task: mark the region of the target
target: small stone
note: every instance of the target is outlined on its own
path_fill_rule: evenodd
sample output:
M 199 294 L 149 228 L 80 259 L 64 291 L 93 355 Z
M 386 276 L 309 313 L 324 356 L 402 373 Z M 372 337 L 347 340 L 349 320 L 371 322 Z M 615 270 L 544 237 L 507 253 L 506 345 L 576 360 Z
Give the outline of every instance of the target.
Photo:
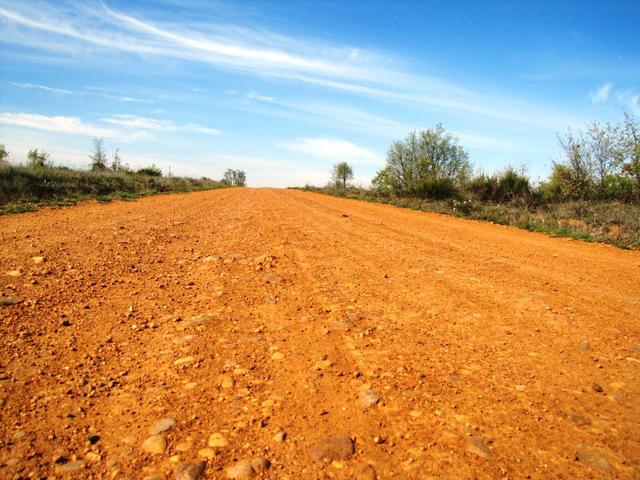
M 599 470 L 610 471 L 612 467 L 607 459 L 599 450 L 594 447 L 582 444 L 578 444 L 576 448 L 575 458 L 579 461 Z
M 62 474 L 73 473 L 78 471 L 85 467 L 85 462 L 81 461 L 74 461 L 76 462 L 71 462 L 59 465 L 56 465 L 54 470 L 56 474 Z
M 569 418 L 571 422 L 578 426 L 582 426 L 589 425 L 590 421 L 579 415 L 571 415 Z
M 215 457 L 217 453 L 216 449 L 207 447 L 199 450 L 198 453 L 199 456 L 204 457 L 211 460 L 211 459 L 215 458 Z
M 7 271 L 6 275 L 13 277 L 20 277 L 22 274 L 21 270 L 17 269 L 19 270 L 13 270 Z
M 277 430 L 274 436 L 273 435 L 273 440 L 280 443 L 285 441 L 287 436 L 286 432 L 285 431 L 281 429 L 277 429 Z
M 100 461 L 102 457 L 101 456 L 101 455 L 95 452 L 91 451 L 90 451 L 85 454 L 85 459 L 91 462 L 96 463 Z
M 355 448 L 353 440 L 350 437 L 343 435 L 328 437 L 314 444 L 309 450 L 311 457 L 317 460 L 327 460 L 329 461 L 347 459 L 355 452 Z
M 89 434 L 87 438 L 88 442 L 92 445 L 96 444 L 100 439 L 101 438 L 99 435 L 95 434 Z
M 255 472 L 248 460 L 242 460 L 237 463 L 233 466 L 227 469 L 226 473 L 228 478 L 233 479 L 240 480 L 252 478 L 255 474 Z
M 239 480 L 251 478 L 260 473 L 267 470 L 271 466 L 270 461 L 262 457 L 255 457 L 257 458 L 241 460 L 227 470 L 227 476 L 232 479 L 237 479 Z
M 168 417 L 167 418 L 163 418 L 157 421 L 149 430 L 149 435 L 156 435 L 165 432 L 169 430 L 177 424 L 176 418 Z
M 603 388 L 598 384 L 594 382 L 592 385 L 592 389 L 596 392 L 601 393 L 603 392 Z
M 182 463 L 176 468 L 175 475 L 176 480 L 196 480 L 201 477 L 205 470 L 206 466 L 204 462 L 197 462 L 193 463 Z
M 145 440 L 142 445 L 142 450 L 148 453 L 157 454 L 162 454 L 166 451 L 167 445 L 166 438 L 162 435 L 152 435 Z
M 365 390 L 360 392 L 359 397 L 360 403 L 362 408 L 366 409 L 379 403 L 381 398 L 374 392 L 370 390 Z
M 185 440 L 180 442 L 175 445 L 175 450 L 179 452 L 185 452 L 191 450 L 193 446 L 193 439 L 189 438 Z
M 43 256 L 35 256 L 31 258 L 35 264 L 40 264 L 44 262 L 45 261 L 45 257 Z
M 284 359 L 284 354 L 280 352 L 274 352 L 271 357 L 272 360 L 277 361 Z
M 516 385 L 515 388 L 516 391 L 522 392 L 526 390 L 526 385 Z
M 194 357 L 190 356 L 186 356 L 188 357 L 183 357 L 178 359 L 174 361 L 174 365 L 178 366 L 186 364 L 191 363 L 194 361 Z
M 491 450 L 489 448 L 480 437 L 471 437 L 468 439 L 467 450 L 468 451 L 477 455 L 484 458 L 489 458 L 491 454 Z
M 8 306 L 15 305 L 21 302 L 20 301 L 20 300 L 8 297 L 0 297 L 0 306 Z
M 229 446 L 229 442 L 227 438 L 222 434 L 217 432 L 212 434 L 211 434 L 208 440 L 208 444 L 210 447 L 219 448 L 224 448 L 228 446 Z
M 232 377 L 228 376 L 225 376 L 221 381 L 220 386 L 224 389 L 232 389 L 235 385 L 235 381 Z

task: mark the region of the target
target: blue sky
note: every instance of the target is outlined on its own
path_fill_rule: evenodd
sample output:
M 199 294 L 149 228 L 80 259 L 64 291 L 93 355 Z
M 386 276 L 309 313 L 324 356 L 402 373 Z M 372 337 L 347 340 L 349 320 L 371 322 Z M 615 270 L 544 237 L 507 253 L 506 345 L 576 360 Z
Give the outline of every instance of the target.
M 0 143 L 6 144 L 12 162 L 22 162 L 29 148 L 46 149 L 55 163 L 86 167 L 93 137 L 103 137 L 108 151 L 118 148 L 124 161 L 135 168 L 153 163 L 174 174 L 219 177 L 226 168 L 244 168 L 251 186 L 283 186 L 326 183 L 332 164 L 345 160 L 353 164 L 357 182 L 366 185 L 384 163 L 387 147 L 410 131 L 432 127 L 439 122 L 459 137 L 475 167 L 491 173 L 508 165 L 526 165 L 532 177 L 546 177 L 553 160 L 560 158 L 555 134 L 594 121 L 619 121 L 625 111 L 640 117 L 640 2 L 418 1 L 414 2 L 334 1 L 285 2 L 169 0 L 151 2 L 111 1 L 0 1 Z

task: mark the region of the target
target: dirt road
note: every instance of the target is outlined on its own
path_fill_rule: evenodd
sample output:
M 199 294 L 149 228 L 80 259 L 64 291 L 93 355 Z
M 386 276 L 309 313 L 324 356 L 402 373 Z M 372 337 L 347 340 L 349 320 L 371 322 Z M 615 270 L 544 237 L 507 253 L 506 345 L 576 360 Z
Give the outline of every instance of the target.
M 640 478 L 640 253 L 545 236 L 500 226 L 295 191 L 231 189 L 200 193 L 150 197 L 129 203 L 90 204 L 0 218 L 0 324 L 0 478 L 110 478 L 163 479 L 220 478 L 327 479 L 532 478 Z

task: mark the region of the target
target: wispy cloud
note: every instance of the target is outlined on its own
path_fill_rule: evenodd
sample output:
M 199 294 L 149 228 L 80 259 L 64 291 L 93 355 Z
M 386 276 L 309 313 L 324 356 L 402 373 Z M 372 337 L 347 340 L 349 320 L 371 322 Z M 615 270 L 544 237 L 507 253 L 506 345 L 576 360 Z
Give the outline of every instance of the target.
M 169 132 L 173 132 L 180 131 L 198 133 L 208 135 L 217 135 L 221 132 L 219 130 L 192 123 L 178 124 L 168 120 L 162 120 L 127 114 L 118 114 L 102 119 L 103 122 L 114 125 L 130 128 L 135 128 L 145 130 L 155 130 Z
M 117 129 L 86 122 L 79 117 L 59 116 L 50 116 L 37 114 L 18 112 L 4 112 L 0 114 L 0 124 L 26 128 L 34 130 L 41 130 L 71 135 L 111 138 L 118 139 L 127 142 L 143 140 L 150 140 L 152 137 L 145 132 L 135 131 L 123 132 Z
M 618 100 L 623 104 L 625 108 L 630 110 L 634 115 L 640 115 L 640 95 L 632 90 L 626 90 L 619 93 L 618 96 Z
M 338 161 L 345 161 L 356 164 L 363 165 L 383 165 L 384 159 L 375 152 L 367 148 L 359 146 L 355 144 L 345 140 L 322 138 L 305 138 L 290 142 L 285 142 L 278 145 L 284 148 L 320 159 L 333 162 Z
M 29 89 L 36 89 L 45 91 L 56 94 L 71 95 L 75 92 L 69 90 L 58 88 L 51 87 L 43 85 L 39 85 L 28 83 L 24 83 L 12 82 L 12 85 L 16 86 L 20 88 Z
M 77 117 L 57 116 L 49 116 L 36 114 L 24 113 L 5 112 L 0 114 L 0 124 L 18 126 L 33 129 L 43 130 L 61 133 L 93 136 L 102 137 L 112 137 L 117 135 L 117 131 L 86 123 Z
M 594 90 L 589 93 L 589 97 L 593 103 L 603 103 L 607 101 L 614 86 L 614 83 L 607 83 Z
M 270 76 L 392 102 L 398 102 L 416 107 L 435 108 L 494 118 L 510 122 L 547 126 L 581 123 L 560 112 L 504 97 L 498 98 L 474 92 L 455 83 L 431 76 L 415 75 L 403 70 L 402 62 L 391 56 L 352 46 L 339 46 L 287 37 L 263 30 L 216 24 L 194 25 L 189 28 L 150 22 L 110 8 L 102 4 L 102 8 L 78 7 L 72 3 L 32 5 L 24 3 L 12 3 L 10 7 L 0 7 L 0 18 L 14 27 L 5 36 L 4 41 L 23 44 L 36 48 L 58 48 L 63 43 L 68 52 L 77 56 L 86 55 L 90 47 L 95 47 L 95 54 L 104 56 L 106 52 L 122 52 L 144 57 L 172 58 L 190 62 L 207 63 L 219 68 L 230 69 L 259 77 Z M 34 41 L 33 31 L 47 35 L 52 42 Z M 72 52 L 68 51 L 76 43 L 78 48 Z

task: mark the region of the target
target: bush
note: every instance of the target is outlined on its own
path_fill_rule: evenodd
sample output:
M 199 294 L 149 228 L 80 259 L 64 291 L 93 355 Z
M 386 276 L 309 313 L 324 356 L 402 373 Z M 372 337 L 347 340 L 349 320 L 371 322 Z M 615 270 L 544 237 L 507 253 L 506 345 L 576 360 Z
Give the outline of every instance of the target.
M 162 170 L 158 167 L 154 165 L 153 165 L 139 169 L 136 173 L 139 175 L 144 175 L 152 177 L 162 177 Z

